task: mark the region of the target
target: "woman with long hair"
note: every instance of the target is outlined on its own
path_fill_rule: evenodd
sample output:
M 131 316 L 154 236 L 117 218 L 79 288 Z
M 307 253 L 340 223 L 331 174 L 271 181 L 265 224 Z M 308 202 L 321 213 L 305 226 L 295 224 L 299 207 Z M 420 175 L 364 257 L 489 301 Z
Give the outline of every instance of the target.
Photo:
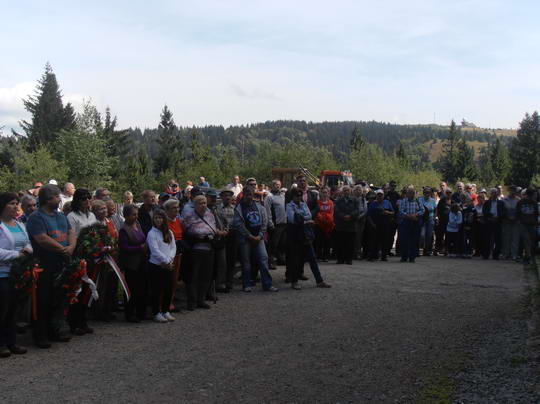
M 147 236 L 147 242 L 150 253 L 149 262 L 149 268 L 150 284 L 152 300 L 152 312 L 154 316 L 154 321 L 164 323 L 176 320 L 170 313 L 170 304 L 172 297 L 171 273 L 174 269 L 173 264 L 176 253 L 176 245 L 173 233 L 169 228 L 167 214 L 161 209 L 155 209 L 152 219 L 153 225 Z
M 92 198 L 90 192 L 86 189 L 80 188 L 75 191 L 71 205 L 71 212 L 67 216 L 67 218 L 76 235 L 78 236 L 82 228 L 92 225 L 96 220 L 94 213 L 91 210 L 91 200 Z
M 77 237 L 82 229 L 95 223 L 97 219 L 91 209 L 91 193 L 86 189 L 80 188 L 75 191 L 71 205 L 71 212 L 66 216 L 69 222 Z M 94 332 L 92 328 L 88 326 L 86 316 L 87 306 L 83 301 L 79 301 L 69 306 L 67 320 L 71 333 L 81 336 L 86 334 L 90 334 Z
M 29 237 L 24 224 L 16 221 L 19 199 L 15 193 L 0 193 L 0 309 L 0 357 L 8 357 L 12 354 L 22 354 L 26 353 L 26 349 L 16 345 L 16 318 L 18 297 L 18 293 L 10 279 L 10 271 L 13 260 L 32 253 Z
M 131 298 L 128 302 L 127 296 L 124 305 L 124 313 L 126 321 L 136 323 L 145 319 L 147 289 L 146 266 L 146 256 L 147 250 L 146 237 L 138 221 L 138 206 L 131 204 L 123 205 L 123 216 L 125 220 L 123 225 L 119 232 L 119 264 L 122 271 L 123 272 L 131 294 Z
M 176 245 L 176 253 L 173 264 L 173 269 L 171 272 L 171 284 L 172 288 L 171 299 L 169 310 L 171 312 L 179 312 L 179 309 L 176 308 L 174 304 L 174 300 L 180 274 L 180 269 L 182 257 L 182 251 L 183 245 L 182 241 L 183 237 L 183 225 L 179 215 L 179 209 L 180 207 L 179 200 L 173 197 L 165 202 L 163 206 L 167 214 L 169 229 L 172 231 Z

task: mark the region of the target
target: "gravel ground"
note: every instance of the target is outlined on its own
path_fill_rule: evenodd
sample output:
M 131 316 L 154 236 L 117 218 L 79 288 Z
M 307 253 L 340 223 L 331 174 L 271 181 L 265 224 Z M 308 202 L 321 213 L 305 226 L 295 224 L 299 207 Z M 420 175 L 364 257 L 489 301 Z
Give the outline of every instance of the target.
M 303 283 L 303 291 L 293 291 L 283 283 L 283 267 L 272 273 L 280 293 L 255 292 L 249 295 L 238 292 L 223 296 L 213 309 L 179 314 L 176 322 L 167 324 L 145 323 L 135 325 L 123 323 L 95 324 L 96 334 L 74 338 L 69 344 L 55 345 L 49 350 L 30 349 L 28 355 L 2 360 L 0 366 L 0 403 L 49 402 L 205 402 L 259 403 L 264 402 L 349 403 L 377 402 L 540 402 L 537 369 L 526 360 L 525 344 L 526 328 L 521 309 L 522 278 L 521 267 L 513 263 L 475 260 L 468 261 L 435 257 L 419 258 L 415 264 L 401 264 L 394 258 L 387 263 L 356 262 L 353 266 L 322 265 L 322 273 L 333 289 L 316 289 L 312 280 Z M 30 342 L 21 337 L 20 343 Z

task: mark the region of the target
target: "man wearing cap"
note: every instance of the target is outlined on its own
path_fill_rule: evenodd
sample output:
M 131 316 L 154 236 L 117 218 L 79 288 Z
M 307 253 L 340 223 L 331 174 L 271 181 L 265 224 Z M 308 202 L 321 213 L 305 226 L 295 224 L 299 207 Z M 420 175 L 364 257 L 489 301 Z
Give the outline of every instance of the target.
M 268 220 L 269 242 L 268 241 L 269 253 L 269 269 L 276 269 L 276 261 L 284 261 L 280 253 L 280 246 L 283 244 L 285 232 L 287 224 L 287 216 L 285 208 L 285 196 L 281 189 L 281 181 L 277 179 L 272 181 L 272 187 L 270 192 L 263 202 L 266 209 Z
M 234 210 L 234 206 L 233 201 L 234 195 L 233 191 L 227 188 L 225 188 L 220 191 L 221 204 L 217 208 L 218 215 L 226 226 L 228 230 L 228 234 L 225 238 L 225 247 L 226 263 L 225 284 L 218 284 L 218 288 L 217 291 L 226 293 L 233 289 L 233 278 L 235 273 L 237 244 L 236 238 L 236 234 L 233 228 Z
M 213 248 L 214 252 L 214 268 L 212 280 L 216 282 L 216 291 L 223 292 L 228 292 L 225 285 L 226 279 L 226 272 L 227 268 L 225 243 L 216 243 Z M 210 188 L 206 193 L 207 201 L 207 208 L 211 211 L 214 216 L 217 230 L 215 240 L 224 239 L 227 237 L 229 229 L 227 219 L 219 214 L 217 203 L 218 194 L 215 189 Z M 215 300 L 214 291 L 212 290 L 208 292 L 207 299 L 210 300 Z

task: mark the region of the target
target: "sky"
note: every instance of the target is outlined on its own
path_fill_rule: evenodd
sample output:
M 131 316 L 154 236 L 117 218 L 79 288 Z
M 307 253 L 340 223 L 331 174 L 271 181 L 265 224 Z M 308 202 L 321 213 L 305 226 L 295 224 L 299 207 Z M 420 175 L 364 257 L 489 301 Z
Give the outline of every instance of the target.
M 469 0 L 303 1 L 175 0 L 145 1 L 19 1 L 2 4 L 0 31 L 0 125 L 7 134 L 28 116 L 21 100 L 32 94 L 47 62 L 52 65 L 66 102 L 72 102 L 77 110 L 87 98 L 101 110 L 108 106 L 117 117 L 120 127 L 157 127 L 161 110 L 166 103 L 172 111 L 177 124 L 183 126 L 214 124 L 231 125 L 282 119 L 294 119 L 310 121 L 369 120 L 408 124 L 447 123 L 464 118 L 482 127 L 515 128 L 526 112 L 537 110 L 540 97 L 539 67 L 540 63 L 538 18 L 540 6 L 539 1 Z

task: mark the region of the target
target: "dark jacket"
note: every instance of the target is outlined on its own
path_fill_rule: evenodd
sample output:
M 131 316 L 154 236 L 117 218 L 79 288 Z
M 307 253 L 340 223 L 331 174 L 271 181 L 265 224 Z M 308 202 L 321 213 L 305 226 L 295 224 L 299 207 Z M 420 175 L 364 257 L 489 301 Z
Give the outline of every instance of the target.
M 492 202 L 493 204 L 495 202 L 491 200 L 491 198 L 484 203 L 483 208 L 483 214 L 485 219 L 489 222 L 493 222 L 493 216 L 491 212 Z M 503 218 L 505 217 L 505 210 L 506 212 L 505 206 L 503 201 L 497 200 L 495 203 L 497 203 L 497 218 L 496 222 L 501 223 Z
M 142 204 L 138 212 L 138 220 L 142 230 L 145 235 L 149 234 L 148 233 L 151 229 L 153 225 L 152 221 L 152 217 L 150 214 Z
M 335 202 L 334 209 L 334 219 L 336 227 L 336 231 L 355 232 L 355 222 L 359 214 L 358 201 L 356 198 L 351 197 L 347 198 L 341 197 Z M 345 221 L 344 216 L 349 215 L 353 218 L 349 221 Z

